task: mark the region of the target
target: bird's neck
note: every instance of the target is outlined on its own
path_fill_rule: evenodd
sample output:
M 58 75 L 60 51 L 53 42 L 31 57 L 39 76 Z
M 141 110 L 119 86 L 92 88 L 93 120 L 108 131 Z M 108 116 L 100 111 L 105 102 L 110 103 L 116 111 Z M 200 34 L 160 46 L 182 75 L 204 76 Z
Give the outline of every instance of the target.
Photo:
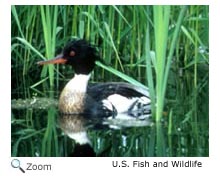
M 69 90 L 67 91 L 74 92 L 85 93 L 87 89 L 88 82 L 90 78 L 90 74 L 87 75 L 83 74 L 75 74 L 73 78 L 67 83 L 64 89 Z
M 88 82 L 90 77 L 90 73 L 89 75 L 78 74 L 75 74 L 75 75 L 67 84 L 64 88 L 60 96 L 59 103 L 59 109 L 61 113 L 68 114 L 79 114 L 83 112 L 84 110 L 84 100 L 87 88 Z

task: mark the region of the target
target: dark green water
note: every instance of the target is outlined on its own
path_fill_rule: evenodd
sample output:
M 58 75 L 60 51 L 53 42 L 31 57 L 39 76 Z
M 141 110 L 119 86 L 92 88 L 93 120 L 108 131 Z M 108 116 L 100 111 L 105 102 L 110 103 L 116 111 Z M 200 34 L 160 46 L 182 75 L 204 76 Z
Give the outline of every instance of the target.
M 112 124 L 118 127 L 117 129 L 112 129 L 105 126 L 97 126 L 97 123 L 90 121 L 84 125 L 92 144 L 92 146 L 97 156 L 113 156 L 117 157 L 126 156 L 137 156 L 141 157 L 148 156 L 183 156 L 209 156 L 209 137 L 207 124 L 203 123 L 194 125 L 187 123 L 179 123 L 173 124 L 171 131 L 168 121 L 168 116 L 165 115 L 159 127 L 152 120 L 146 122 L 143 126 L 143 122 L 139 122 L 136 127 L 123 127 L 127 124 L 131 124 L 134 122 L 124 121 L 120 122 L 122 123 Z M 66 131 L 61 130 L 60 120 L 64 119 L 62 118 L 57 111 L 57 102 L 52 99 L 42 98 L 32 98 L 34 99 L 20 100 L 13 100 L 12 103 L 11 143 L 12 147 L 11 156 L 26 156 L 30 157 L 39 156 L 67 156 L 74 151 L 75 142 L 66 135 Z M 156 145 L 159 140 L 160 146 Z

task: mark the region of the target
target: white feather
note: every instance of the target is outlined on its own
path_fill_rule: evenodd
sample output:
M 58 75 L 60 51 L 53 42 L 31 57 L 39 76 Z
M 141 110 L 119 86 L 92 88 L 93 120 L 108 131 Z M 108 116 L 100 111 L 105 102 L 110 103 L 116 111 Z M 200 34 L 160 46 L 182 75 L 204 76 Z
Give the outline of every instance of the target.
M 103 104 L 107 105 L 107 101 L 109 101 L 116 109 L 118 113 L 122 113 L 127 112 L 129 108 L 133 105 L 133 103 L 137 101 L 141 101 L 141 103 L 146 104 L 150 103 L 150 99 L 147 99 L 149 98 L 142 96 L 144 97 L 137 97 L 129 98 L 122 96 L 118 94 L 112 94 L 114 95 L 110 95 L 107 99 L 108 100 L 103 100 Z M 108 104 L 107 108 L 111 109 L 109 105 Z
M 90 73 L 89 75 L 79 74 L 75 74 L 73 78 L 66 84 L 65 89 L 68 90 L 76 92 L 86 92 L 89 79 L 90 79 Z

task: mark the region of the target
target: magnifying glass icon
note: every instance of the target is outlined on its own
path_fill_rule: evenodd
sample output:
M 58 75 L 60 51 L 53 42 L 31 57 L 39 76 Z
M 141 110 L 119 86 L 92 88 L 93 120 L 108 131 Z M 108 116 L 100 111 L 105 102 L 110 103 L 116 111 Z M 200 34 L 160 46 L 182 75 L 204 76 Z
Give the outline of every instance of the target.
M 25 173 L 24 168 L 23 170 L 20 166 L 20 161 L 17 159 L 13 159 L 11 162 L 11 166 L 14 168 L 19 168 L 19 170 L 20 170 L 24 173 Z

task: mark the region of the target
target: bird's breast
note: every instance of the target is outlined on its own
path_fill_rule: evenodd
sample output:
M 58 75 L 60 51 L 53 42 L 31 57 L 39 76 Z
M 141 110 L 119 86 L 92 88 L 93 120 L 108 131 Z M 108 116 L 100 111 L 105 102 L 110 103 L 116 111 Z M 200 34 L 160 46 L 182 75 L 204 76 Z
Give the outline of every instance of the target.
M 59 111 L 64 114 L 79 114 L 83 113 L 84 109 L 84 105 L 85 93 L 83 92 L 73 91 L 69 91 L 65 89 L 64 89 L 61 94 L 60 96 L 59 103 Z

